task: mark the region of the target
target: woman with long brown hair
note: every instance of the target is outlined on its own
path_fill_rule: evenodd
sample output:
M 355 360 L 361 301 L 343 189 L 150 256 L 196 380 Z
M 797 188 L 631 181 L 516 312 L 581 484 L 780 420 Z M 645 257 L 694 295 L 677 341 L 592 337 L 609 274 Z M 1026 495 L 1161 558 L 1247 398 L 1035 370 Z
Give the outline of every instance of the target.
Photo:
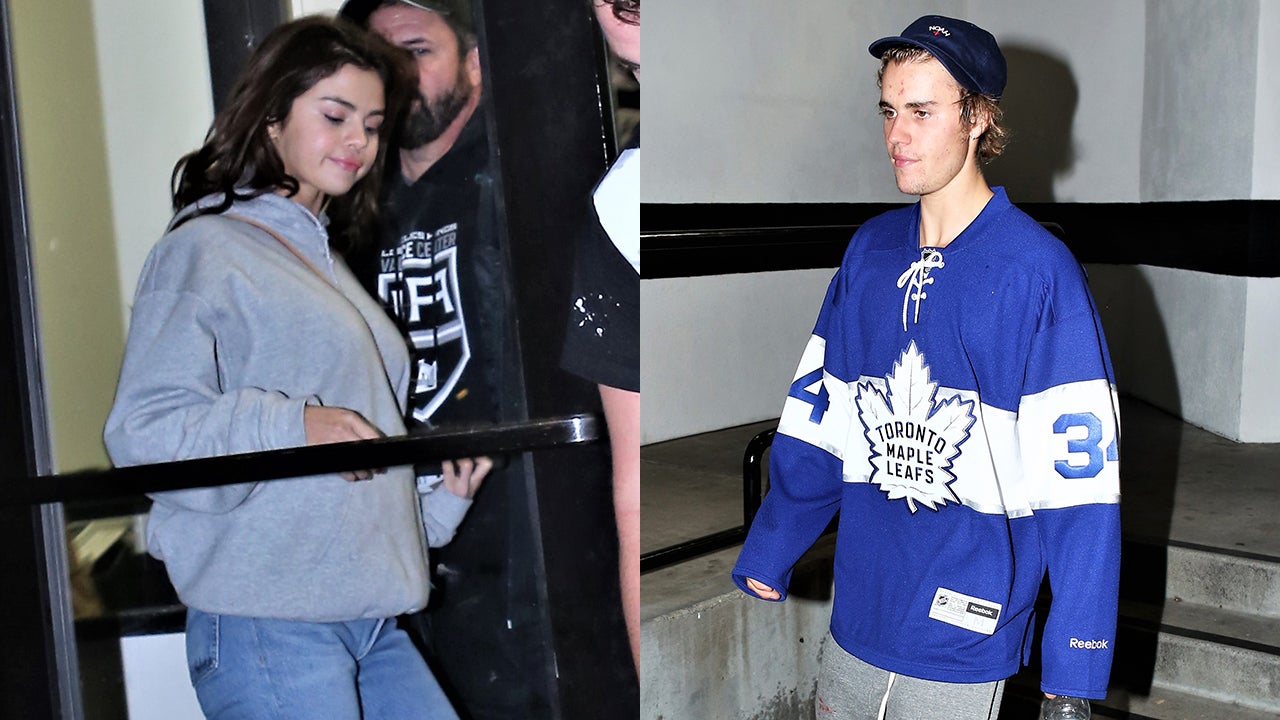
M 404 405 L 410 373 L 404 340 L 378 304 L 366 294 L 341 257 L 372 222 L 397 80 L 392 53 L 377 38 L 339 20 L 311 17 L 281 25 L 257 49 L 201 148 L 180 160 L 175 170 L 174 222 L 148 257 L 138 283 L 122 373 L 104 437 L 114 463 L 128 465 L 402 434 Z M 424 607 L 428 598 L 427 546 L 448 541 L 471 500 L 443 491 L 421 505 L 411 467 L 156 493 L 146 532 L 150 552 L 162 560 L 187 612 L 187 649 L 191 676 L 203 710 L 209 718 L 453 718 L 457 716 L 395 617 Z

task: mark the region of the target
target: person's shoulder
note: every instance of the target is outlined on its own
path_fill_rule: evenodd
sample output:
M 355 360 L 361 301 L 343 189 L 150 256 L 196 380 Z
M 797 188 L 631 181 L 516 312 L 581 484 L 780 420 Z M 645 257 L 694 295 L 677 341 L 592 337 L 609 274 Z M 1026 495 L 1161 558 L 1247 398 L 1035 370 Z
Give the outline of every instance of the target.
M 1026 263 L 1034 266 L 1054 268 L 1065 266 L 1074 267 L 1078 266 L 1078 262 L 1067 245 L 1044 225 L 1013 204 L 1009 204 L 1000 217 L 1000 244 Z
M 896 231 L 911 223 L 918 212 L 916 203 L 903 205 L 881 213 L 870 218 L 863 223 L 860 228 L 870 233 L 879 233 L 888 230 Z
M 252 233 L 253 226 L 242 220 L 221 214 L 201 214 L 184 220 L 171 228 L 161 237 L 156 246 L 158 251 L 170 254 L 195 254 L 206 256 L 224 253 L 247 237 Z
M 842 257 L 842 265 L 864 262 L 868 256 L 892 250 L 899 246 L 914 221 L 916 205 L 906 205 L 879 214 L 868 219 L 857 225 Z
M 255 246 L 250 234 L 253 228 L 245 222 L 220 215 L 197 215 L 171 228 L 156 242 L 149 255 L 143 271 L 152 287 L 191 287 L 200 283 L 202 278 L 223 273 L 239 258 L 244 256 L 246 247 Z
M 901 237 L 902 233 L 908 230 L 913 223 L 917 213 L 917 205 L 909 204 L 901 207 L 892 209 L 881 213 L 866 220 L 857 226 L 854 236 L 855 243 L 865 250 L 872 250 Z

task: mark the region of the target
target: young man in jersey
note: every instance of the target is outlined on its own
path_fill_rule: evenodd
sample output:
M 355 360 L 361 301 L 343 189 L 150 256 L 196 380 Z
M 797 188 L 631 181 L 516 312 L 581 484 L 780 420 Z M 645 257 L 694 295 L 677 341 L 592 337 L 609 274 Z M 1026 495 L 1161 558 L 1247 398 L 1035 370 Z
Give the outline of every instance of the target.
M 998 103 L 1006 82 L 1005 59 L 991 34 L 965 21 L 930 15 L 868 48 L 881 62 L 879 103 L 887 152 L 900 190 L 920 202 L 873 218 L 858 229 L 833 280 L 784 406 L 771 456 L 770 487 L 732 573 L 740 589 L 768 600 L 783 601 L 793 565 L 839 511 L 831 635 L 824 647 L 816 701 L 818 718 L 995 718 L 1006 679 L 1029 659 L 1036 595 L 1047 568 L 1053 596 L 1042 641 L 1042 690 L 1047 694 L 1101 699 L 1106 694 L 1116 622 L 1119 558 L 1118 412 L 1112 371 L 1101 323 L 1080 265 L 1059 241 L 1010 203 L 1003 188 L 988 186 L 979 164 L 1001 152 L 1005 135 Z
M 379 247 L 370 256 L 351 263 L 371 294 L 377 296 L 408 338 L 413 366 L 407 424 L 412 429 L 500 422 L 515 355 L 509 348 L 512 309 L 508 304 L 508 271 L 503 236 L 498 229 L 494 178 L 483 106 L 481 65 L 469 0 L 347 0 L 338 13 L 408 51 L 417 75 L 417 93 L 396 138 L 399 151 L 389 155 L 381 202 Z M 546 701 L 535 697 L 541 686 L 525 666 L 542 651 L 536 611 L 533 545 L 523 513 L 513 510 L 524 482 L 515 480 L 519 467 L 493 469 L 492 487 L 479 495 L 450 547 L 434 554 L 439 601 L 410 624 L 429 642 L 443 684 L 454 694 L 463 716 L 472 720 L 523 717 Z M 435 469 L 421 469 L 418 485 L 425 491 L 438 481 Z M 488 457 L 473 460 L 476 473 L 492 466 Z M 473 461 L 461 461 L 463 472 Z
M 619 541 L 620 586 L 628 636 L 635 666 L 639 666 L 640 415 L 639 356 L 639 212 L 640 150 L 638 129 L 593 193 L 590 219 L 579 239 L 576 253 L 571 309 L 563 354 L 563 367 L 598 385 L 608 427 L 613 465 L 614 505 Z M 602 31 L 617 61 L 640 79 L 640 0 L 590 0 Z

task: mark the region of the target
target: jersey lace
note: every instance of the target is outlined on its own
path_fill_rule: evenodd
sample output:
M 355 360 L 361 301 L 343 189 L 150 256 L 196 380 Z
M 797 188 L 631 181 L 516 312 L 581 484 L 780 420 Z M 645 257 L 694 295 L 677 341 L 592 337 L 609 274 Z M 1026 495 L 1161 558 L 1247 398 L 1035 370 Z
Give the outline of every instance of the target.
M 933 283 L 935 278 L 929 277 L 930 271 L 944 267 L 943 257 L 939 250 L 929 248 L 922 248 L 920 259 L 911 263 L 908 269 L 901 274 L 897 281 L 897 287 L 905 289 L 902 314 L 903 332 L 907 330 L 908 307 L 911 301 L 915 301 L 914 312 L 912 316 L 912 324 L 918 323 L 919 312 L 921 301 L 928 297 L 924 287 Z

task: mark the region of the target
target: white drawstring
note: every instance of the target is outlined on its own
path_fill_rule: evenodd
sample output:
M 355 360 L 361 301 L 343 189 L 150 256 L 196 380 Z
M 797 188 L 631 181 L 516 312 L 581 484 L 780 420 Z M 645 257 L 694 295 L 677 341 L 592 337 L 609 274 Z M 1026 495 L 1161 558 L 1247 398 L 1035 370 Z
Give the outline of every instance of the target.
M 887 704 L 890 692 L 893 686 L 897 673 L 889 672 L 889 681 L 879 709 L 877 720 L 883 720 L 886 716 Z
M 904 296 L 902 319 L 904 333 L 907 329 L 907 306 L 913 298 L 916 302 L 913 323 L 918 322 L 920 302 L 927 297 L 924 289 L 925 285 L 933 283 L 935 279 L 927 276 L 930 270 L 944 267 L 942 255 L 936 250 L 927 248 L 922 250 L 921 259 L 913 262 L 908 269 L 901 274 L 897 281 L 897 287 L 901 288 L 905 286 L 907 290 Z

